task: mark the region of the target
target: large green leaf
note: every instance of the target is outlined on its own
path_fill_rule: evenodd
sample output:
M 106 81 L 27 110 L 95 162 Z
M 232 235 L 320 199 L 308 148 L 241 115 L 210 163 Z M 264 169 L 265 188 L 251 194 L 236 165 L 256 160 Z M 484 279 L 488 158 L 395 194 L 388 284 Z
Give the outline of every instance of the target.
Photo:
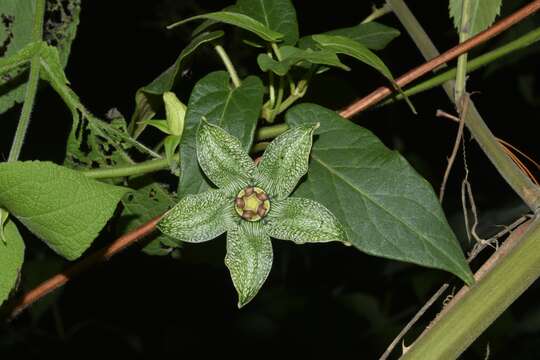
M 321 122 L 321 126 L 316 132 L 307 179 L 294 191 L 294 196 L 310 198 L 323 204 L 338 218 L 345 228 L 350 242 L 359 249 L 369 254 L 405 261 L 452 272 L 468 283 L 472 283 L 472 275 L 457 241 L 445 218 L 443 212 L 430 184 L 417 173 L 399 153 L 387 149 L 371 132 L 340 117 L 335 112 L 313 104 L 303 104 L 288 110 L 285 120 L 292 126 Z
M 13 55 L 32 42 L 32 30 L 34 19 L 35 0 L 1 0 L 0 5 L 0 57 L 7 57 Z M 71 44 L 74 39 L 79 21 L 80 5 L 80 0 L 48 0 L 46 4 L 43 38 L 49 44 L 58 48 L 62 66 L 66 66 L 70 51 Z M 26 86 L 28 65 L 22 65 L 4 74 L 0 83 L 0 113 L 5 112 L 17 102 L 22 102 Z
M 321 35 L 335 35 L 347 37 L 360 43 L 372 50 L 380 50 L 384 48 L 395 38 L 401 34 L 397 29 L 375 22 L 369 22 L 367 23 L 362 23 L 352 27 L 336 29 L 324 33 Z M 299 47 L 304 48 L 317 48 L 317 44 L 313 39 L 311 35 L 300 38 L 299 43 Z
M 489 27 L 500 13 L 502 2 L 502 0 L 469 0 L 469 16 L 470 22 L 468 26 L 469 35 L 473 36 Z M 453 18 L 455 28 L 459 31 L 461 24 L 461 19 L 463 4 L 463 0 L 449 0 L 449 9 L 450 17 Z
M 288 45 L 293 45 L 297 42 L 299 35 L 298 25 L 296 16 L 296 12 L 294 7 L 290 0 L 238 0 L 235 5 L 234 10 L 249 16 L 264 24 L 268 28 L 283 34 L 283 44 Z
M 343 36 L 335 35 L 313 35 L 312 38 L 324 48 L 343 54 L 353 57 L 377 70 L 384 76 L 393 82 L 393 77 L 390 71 L 378 56 L 376 55 L 365 46 L 359 42 Z
M 21 267 L 23 263 L 25 246 L 16 226 L 11 220 L 8 220 L 5 225 L 4 229 L 5 241 L 0 241 L 0 306 L 6 299 L 15 286 L 19 277 Z
M 214 12 L 195 16 L 179 21 L 168 26 L 167 28 L 170 29 L 194 20 L 207 19 L 221 22 L 236 26 L 251 32 L 255 34 L 264 40 L 271 42 L 275 42 L 279 41 L 283 38 L 283 34 L 280 33 L 269 28 L 259 21 L 249 16 L 240 13 L 225 11 L 221 11 L 219 12 Z
M 279 61 L 272 59 L 268 54 L 260 54 L 257 58 L 258 64 L 262 71 L 271 71 L 283 77 L 289 71 L 291 67 L 299 63 L 306 62 L 310 64 L 326 65 L 329 66 L 338 67 L 345 70 L 349 70 L 349 68 L 340 61 L 335 52 L 324 49 L 320 50 L 302 49 L 290 46 L 283 46 L 280 49 L 283 58 Z
M 228 73 L 224 71 L 218 71 L 209 74 L 197 82 L 190 96 L 185 121 L 185 126 L 182 141 L 180 145 L 181 171 L 178 192 L 180 196 L 191 193 L 198 193 L 209 188 L 209 184 L 204 178 L 197 161 L 196 144 L 196 131 L 201 120 L 204 116 L 208 122 L 219 126 L 230 134 L 239 139 L 245 151 L 249 151 L 252 143 L 257 122 L 261 111 L 264 88 L 261 80 L 254 76 L 250 76 L 243 80 L 240 87 L 236 88 L 231 85 Z
M 112 215 L 120 199 L 130 189 L 110 185 L 90 179 L 78 172 L 49 162 L 29 161 L 31 162 L 20 162 L 0 163 L 0 206 L 6 209 L 59 254 L 70 260 L 77 258 L 86 250 Z
M 204 32 L 195 37 L 182 51 L 174 63 L 166 70 L 150 83 L 142 88 L 138 89 L 135 97 L 136 105 L 134 113 L 132 117 L 133 127 L 137 123 L 151 119 L 159 109 L 162 103 L 161 96 L 164 93 L 172 89 L 185 60 L 198 49 L 202 45 L 217 39 L 224 35 L 223 31 Z
M 158 184 L 152 183 L 141 188 L 123 197 L 122 202 L 124 208 L 120 220 L 120 228 L 121 233 L 126 233 L 142 225 L 151 219 L 166 212 L 170 208 L 175 205 L 175 201 L 171 196 L 163 187 Z M 157 232 L 150 235 L 150 239 L 145 238 L 146 245 L 142 250 L 149 255 L 168 255 L 171 251 L 170 247 L 178 247 L 177 243 L 165 235 Z

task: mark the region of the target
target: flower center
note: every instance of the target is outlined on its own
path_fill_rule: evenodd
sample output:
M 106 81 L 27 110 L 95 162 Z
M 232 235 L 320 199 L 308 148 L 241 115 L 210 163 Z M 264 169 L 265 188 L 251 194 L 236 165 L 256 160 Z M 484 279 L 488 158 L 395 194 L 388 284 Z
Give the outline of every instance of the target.
M 245 188 L 239 192 L 235 199 L 235 209 L 239 216 L 248 221 L 258 221 L 266 216 L 270 208 L 270 204 L 269 197 L 263 189 L 256 187 L 250 187 Z

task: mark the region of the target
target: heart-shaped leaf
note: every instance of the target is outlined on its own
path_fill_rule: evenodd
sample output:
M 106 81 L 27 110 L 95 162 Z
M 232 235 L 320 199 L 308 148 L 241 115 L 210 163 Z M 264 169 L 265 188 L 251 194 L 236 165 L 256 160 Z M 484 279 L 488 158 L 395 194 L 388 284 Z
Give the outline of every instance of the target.
M 99 182 L 88 178 L 76 171 L 48 162 L 31 161 L 29 162 L 18 162 L 0 163 L 0 206 L 6 209 L 59 254 L 70 260 L 77 258 L 86 250 L 112 215 L 118 203 L 122 197 L 129 189 Z
M 369 254 L 405 261 L 452 272 L 469 284 L 473 281 L 472 274 L 456 239 L 446 220 L 443 212 L 430 184 L 417 173 L 399 153 L 387 149 L 371 132 L 340 117 L 335 112 L 313 104 L 301 104 L 286 112 L 286 122 L 292 126 L 320 123 L 320 127 L 316 132 L 307 179 L 294 191 L 294 196 L 310 198 L 323 204 L 338 218 L 345 228 L 349 241 L 359 249 Z

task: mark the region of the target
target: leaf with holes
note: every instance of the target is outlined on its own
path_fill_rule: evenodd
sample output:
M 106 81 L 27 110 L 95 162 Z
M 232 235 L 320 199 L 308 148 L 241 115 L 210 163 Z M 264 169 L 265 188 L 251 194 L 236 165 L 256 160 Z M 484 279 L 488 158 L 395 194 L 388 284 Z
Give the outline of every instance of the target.
M 0 206 L 7 210 L 50 247 L 59 254 L 70 260 L 77 258 L 86 250 L 112 215 L 118 203 L 122 197 L 129 189 L 110 185 L 90 179 L 78 172 L 49 162 L 29 161 L 31 162 L 20 162 L 0 163 Z
M 151 219 L 159 215 L 164 213 L 175 204 L 174 198 L 160 185 L 154 183 L 145 186 L 127 195 L 122 198 L 123 210 L 120 218 L 119 233 L 126 233 L 142 225 Z M 178 247 L 178 244 L 164 234 L 154 233 L 144 239 L 145 246 L 142 251 L 149 255 L 166 255 L 170 253 L 172 248 Z
M 1 0 L 0 5 L 0 57 L 8 57 L 15 54 L 32 42 L 32 28 L 35 20 L 34 16 L 35 0 Z M 66 66 L 70 51 L 71 44 L 74 39 L 79 21 L 80 5 L 80 0 L 52 0 L 46 2 L 43 38 L 48 44 L 58 48 L 62 66 Z M 23 100 L 28 74 L 28 63 L 22 64 L 2 75 L 0 82 L 1 91 L 0 102 L 0 114 L 11 108 L 14 104 Z
M 456 239 L 446 220 L 443 212 L 431 186 L 396 152 L 389 150 L 369 131 L 342 118 L 333 111 L 314 104 L 303 104 L 290 109 L 286 115 L 286 122 L 292 126 L 307 125 L 320 122 L 321 126 L 315 133 L 316 139 L 313 146 L 309 171 L 306 179 L 292 195 L 315 200 L 326 206 L 343 224 L 349 240 L 355 247 L 369 254 L 418 264 L 451 272 L 469 284 L 473 281 L 472 274 Z
M 185 119 L 185 127 L 180 148 L 181 168 L 178 192 L 181 197 L 187 194 L 199 193 L 209 188 L 209 184 L 204 178 L 197 161 L 196 144 L 196 133 L 198 125 L 203 117 L 210 123 L 218 125 L 240 140 L 243 149 L 247 152 L 251 147 L 257 122 L 261 111 L 264 88 L 261 80 L 254 76 L 250 76 L 243 80 L 240 87 L 236 88 L 231 85 L 228 73 L 224 71 L 218 71 L 209 74 L 197 82 L 191 94 Z

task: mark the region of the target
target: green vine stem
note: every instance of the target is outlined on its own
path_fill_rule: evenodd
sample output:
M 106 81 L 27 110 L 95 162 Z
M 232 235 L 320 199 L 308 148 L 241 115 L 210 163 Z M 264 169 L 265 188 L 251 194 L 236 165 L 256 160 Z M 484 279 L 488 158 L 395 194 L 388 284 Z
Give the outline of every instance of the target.
M 503 312 L 540 276 L 540 218 L 536 218 L 533 222 L 524 224 L 529 227 L 523 235 L 523 227 L 516 229 L 494 256 L 476 273 L 477 283 L 470 288 L 464 287 L 446 307 L 436 320 L 425 332 L 408 350 L 401 359 L 455 359 Z
M 241 81 L 232 62 L 229 57 L 225 50 L 221 45 L 217 44 L 213 46 L 216 52 L 217 52 L 221 59 L 225 67 L 228 72 L 235 87 L 239 87 L 241 85 Z
M 535 211 L 540 208 L 540 190 L 518 167 L 505 152 L 485 123 L 475 106 L 472 100 L 469 99 L 468 110 L 465 116 L 465 122 L 469 130 L 482 149 L 501 175 L 512 188 L 522 199 L 527 204 L 531 210 Z M 426 59 L 434 58 L 440 54 L 419 23 L 402 0 L 387 0 L 396 15 Z M 453 86 L 453 82 L 445 82 L 443 88 L 452 102 L 454 101 Z
M 462 112 L 462 98 L 465 92 L 466 86 L 466 79 L 467 63 L 468 53 L 466 52 L 458 57 L 456 79 L 454 86 L 454 102 L 457 106 L 459 112 Z M 471 11 L 470 0 L 462 0 L 461 23 L 459 29 L 459 42 L 462 43 L 470 38 L 470 19 Z
M 26 91 L 23 106 L 10 152 L 8 157 L 8 161 L 14 161 L 18 160 L 25 139 L 29 124 L 40 77 L 40 57 L 39 53 L 34 54 L 30 63 L 30 70 L 29 79 L 26 86 Z M 45 0 L 37 0 L 35 4 L 35 13 L 32 31 L 32 39 L 34 42 L 38 42 L 42 40 L 43 27 L 45 8 Z
M 83 175 L 91 178 L 98 179 L 121 177 L 146 174 L 168 168 L 169 164 L 168 159 L 160 159 L 156 160 L 151 160 L 131 165 L 127 165 L 118 167 L 106 167 L 87 170 L 82 171 Z M 179 161 L 179 157 L 177 153 L 174 158 L 175 161 Z
M 487 65 L 500 58 L 510 54 L 516 51 L 527 47 L 540 40 L 540 27 L 539 27 L 512 41 L 498 48 L 481 55 L 467 62 L 467 74 Z M 438 86 L 456 77 L 456 69 L 455 67 L 405 90 L 404 94 L 410 97 Z M 404 98 L 402 94 L 396 94 L 396 96 L 381 103 L 379 106 L 386 105 L 403 99 Z

